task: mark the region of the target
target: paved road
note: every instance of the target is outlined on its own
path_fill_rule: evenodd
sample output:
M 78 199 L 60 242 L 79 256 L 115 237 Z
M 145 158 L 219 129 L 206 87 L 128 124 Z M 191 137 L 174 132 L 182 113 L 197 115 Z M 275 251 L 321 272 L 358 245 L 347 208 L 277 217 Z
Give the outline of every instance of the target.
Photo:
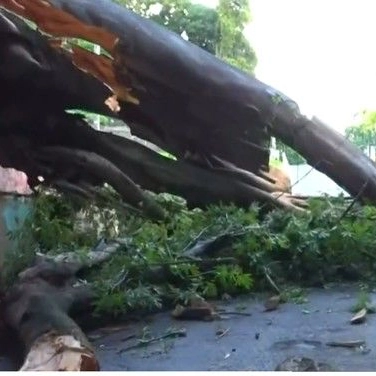
M 358 325 L 350 325 L 349 321 L 352 315 L 350 309 L 357 299 L 359 291 L 355 286 L 342 286 L 329 289 L 314 289 L 309 291 L 307 303 L 298 305 L 292 303 L 284 304 L 277 310 L 272 312 L 264 312 L 262 297 L 244 297 L 220 305 L 228 311 L 237 311 L 241 305 L 243 312 L 250 312 L 251 316 L 232 316 L 226 320 L 208 322 L 194 321 L 178 321 L 172 318 L 170 313 L 162 313 L 153 316 L 144 322 L 127 324 L 121 330 L 111 331 L 107 328 L 90 333 L 89 335 L 97 350 L 97 354 L 103 370 L 128 370 L 132 371 L 171 370 L 188 370 L 192 371 L 203 370 L 274 370 L 279 363 L 291 356 L 302 356 L 311 358 L 319 362 L 328 363 L 338 371 L 376 371 L 376 365 L 376 315 L 368 315 L 366 323 Z M 121 352 L 126 348 L 136 344 L 144 328 L 153 336 L 161 336 L 170 329 L 186 328 L 186 337 L 162 340 L 141 348 L 137 348 Z M 352 349 L 326 346 L 328 341 L 351 341 L 364 339 L 366 347 Z M 12 369 L 12 364 L 3 357 L 0 361 L 1 370 Z M 224 330 L 229 329 L 226 335 L 218 339 L 216 334 L 219 329 Z M 376 303 L 376 294 L 371 295 Z
M 360 290 L 351 286 L 338 286 L 329 290 L 317 289 L 311 290 L 306 304 L 284 304 L 277 311 L 265 312 L 261 298 L 244 298 L 235 300 L 225 306 L 226 310 L 236 310 L 241 305 L 245 312 L 251 312 L 251 317 L 234 316 L 227 320 L 208 322 L 176 321 L 167 313 L 155 315 L 150 322 L 130 325 L 121 331 L 107 335 L 94 341 L 103 370 L 130 370 L 134 371 L 169 370 L 191 371 L 222 370 L 274 370 L 278 363 L 291 356 L 305 356 L 320 362 L 328 363 L 338 371 L 376 371 L 376 338 L 374 334 L 376 329 L 376 315 L 369 315 L 365 324 L 350 325 L 349 321 L 352 315 L 350 311 L 358 296 Z M 186 328 L 187 337 L 166 340 L 140 348 L 119 353 L 121 350 L 134 344 L 135 339 L 126 339 L 134 333 L 140 334 L 145 325 L 155 337 L 161 335 L 171 328 Z M 332 341 L 350 341 L 352 340 L 366 340 L 366 347 L 353 349 L 327 346 L 326 343 Z M 219 339 L 215 337 L 218 329 L 228 329 L 228 333 Z M 371 294 L 376 301 L 376 294 Z M 101 335 L 98 331 L 93 335 Z

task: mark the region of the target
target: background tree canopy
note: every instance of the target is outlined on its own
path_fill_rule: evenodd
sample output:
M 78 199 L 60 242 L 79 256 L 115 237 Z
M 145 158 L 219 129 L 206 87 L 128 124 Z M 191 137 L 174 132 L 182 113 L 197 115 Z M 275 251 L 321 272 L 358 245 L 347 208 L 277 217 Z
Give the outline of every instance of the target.
M 117 0 L 118 3 L 126 6 L 142 16 L 147 17 L 179 34 L 187 34 L 188 40 L 233 65 L 247 72 L 252 74 L 257 63 L 256 54 L 243 34 L 244 29 L 251 19 L 249 0 L 220 0 L 217 8 L 210 8 L 199 4 L 195 4 L 188 0 Z
M 295 150 L 281 142 L 280 140 L 276 140 L 276 149 L 282 152 L 286 153 L 287 161 L 288 159 L 289 164 L 294 165 L 298 165 L 307 163 L 305 159 L 298 153 Z
M 376 147 L 376 111 L 370 111 L 364 110 L 361 115 L 358 123 L 346 129 L 345 132 L 347 138 L 361 149 L 370 155 L 372 147 Z

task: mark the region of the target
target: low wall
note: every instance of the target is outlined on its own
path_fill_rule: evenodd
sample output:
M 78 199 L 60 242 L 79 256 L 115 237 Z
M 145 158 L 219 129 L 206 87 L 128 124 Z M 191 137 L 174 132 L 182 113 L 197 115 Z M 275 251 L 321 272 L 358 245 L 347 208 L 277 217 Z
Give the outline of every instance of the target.
M 20 227 L 30 211 L 32 206 L 32 197 L 18 196 L 7 194 L 1 194 L 0 197 L 0 265 L 3 265 L 4 256 L 6 252 L 14 248 L 14 244 L 12 240 L 9 239 L 8 234 L 11 231 L 15 231 Z
M 304 164 L 300 165 L 290 165 L 288 168 L 292 185 L 292 193 L 307 196 L 316 196 L 320 195 L 325 194 L 332 196 L 337 196 L 341 194 L 348 196 L 348 194 L 332 180 L 324 174 L 314 169 L 308 164 Z

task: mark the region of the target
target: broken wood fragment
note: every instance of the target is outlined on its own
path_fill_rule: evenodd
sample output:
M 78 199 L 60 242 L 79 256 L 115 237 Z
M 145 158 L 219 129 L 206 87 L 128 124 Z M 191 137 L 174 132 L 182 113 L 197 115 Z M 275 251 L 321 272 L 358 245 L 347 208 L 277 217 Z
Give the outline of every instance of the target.
M 56 333 L 47 333 L 38 338 L 33 344 L 28 353 L 24 363 L 19 371 L 99 371 L 99 364 L 92 351 L 86 348 L 72 335 L 60 335 Z
M 278 309 L 279 306 L 281 302 L 281 298 L 278 294 L 278 296 L 273 296 L 267 299 L 264 304 L 265 310 L 266 312 L 271 311 Z
M 357 348 L 365 345 L 367 343 L 363 340 L 352 340 L 348 341 L 331 341 L 326 343 L 327 346 L 334 347 L 354 348 Z
M 179 304 L 175 308 L 172 313 L 172 316 L 177 319 L 186 320 L 196 320 L 211 321 L 215 319 L 219 316 L 215 309 L 213 305 L 206 301 L 202 299 L 191 299 L 189 306 L 185 307 Z
M 43 31 L 57 37 L 65 37 L 80 38 L 100 45 L 110 53 L 112 52 L 117 41 L 117 37 L 104 29 L 99 27 L 84 25 L 74 16 L 62 10 L 55 7 L 47 0 L 0 0 L 0 6 L 21 15 L 25 18 L 34 22 Z
M 367 312 L 367 308 L 363 308 L 352 317 L 350 321 L 351 324 L 360 324 L 365 322 L 366 320 Z

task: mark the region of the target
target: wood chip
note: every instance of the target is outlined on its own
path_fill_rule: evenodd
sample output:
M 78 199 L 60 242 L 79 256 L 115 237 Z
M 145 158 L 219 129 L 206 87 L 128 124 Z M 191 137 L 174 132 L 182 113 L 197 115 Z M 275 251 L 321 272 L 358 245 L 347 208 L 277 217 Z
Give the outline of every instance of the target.
M 113 112 L 118 113 L 121 109 L 121 108 L 118 102 L 117 97 L 118 96 L 114 95 L 106 99 L 105 103 Z
M 365 308 L 364 308 L 361 310 L 352 317 L 350 321 L 352 325 L 353 324 L 360 324 L 365 322 L 367 313 L 367 309 Z
M 173 311 L 172 316 L 177 319 L 194 320 L 212 321 L 216 318 L 216 314 L 215 313 L 211 308 L 205 307 L 186 307 L 179 305 L 177 305 Z
M 281 301 L 281 297 L 279 295 L 277 296 L 273 296 L 266 300 L 264 304 L 265 310 L 266 311 L 271 311 L 276 310 L 279 306 Z
M 32 345 L 22 366 L 19 371 L 99 371 L 99 364 L 93 352 L 71 335 L 60 335 L 50 332 L 39 337 Z
M 216 332 L 217 339 L 221 338 L 227 334 L 229 332 L 230 328 L 226 328 L 228 329 L 218 329 Z
M 177 305 L 173 311 L 172 316 L 177 319 L 198 320 L 211 321 L 219 317 L 214 306 L 206 301 L 202 299 L 192 299 L 189 306 L 185 307 L 181 305 Z

